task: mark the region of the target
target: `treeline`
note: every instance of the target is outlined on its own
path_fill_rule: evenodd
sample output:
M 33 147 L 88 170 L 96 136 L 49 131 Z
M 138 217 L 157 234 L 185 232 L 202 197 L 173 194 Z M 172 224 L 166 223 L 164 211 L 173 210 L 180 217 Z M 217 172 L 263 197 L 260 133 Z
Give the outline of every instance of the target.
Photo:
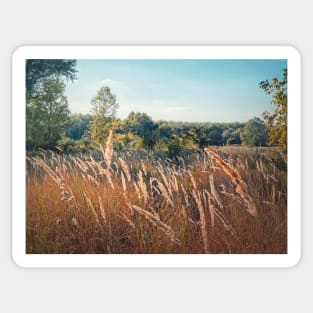
M 70 125 L 65 131 L 64 137 L 55 144 L 64 151 L 87 151 L 91 149 L 97 149 L 99 144 L 104 144 L 111 128 L 114 133 L 114 146 L 115 150 L 131 149 L 145 149 L 150 150 L 155 149 L 167 151 L 170 157 L 176 155 L 184 148 L 203 148 L 212 145 L 216 146 L 236 144 L 242 144 L 256 146 L 262 146 L 266 145 L 268 139 L 263 121 L 257 118 L 252 119 L 246 123 L 199 123 L 168 121 L 154 121 L 146 113 L 132 112 L 124 119 L 112 118 L 102 124 L 103 128 L 95 127 L 96 115 L 86 114 L 74 114 L 70 116 Z
M 286 144 L 287 106 L 287 71 L 284 72 L 284 80 L 280 82 L 274 78 L 272 83 L 266 81 L 260 82 L 260 87 L 264 89 L 266 93 L 273 95 L 273 102 L 277 107 L 273 114 L 266 113 L 263 120 L 256 117 L 244 123 L 199 123 L 164 121 L 155 121 L 145 113 L 131 112 L 126 119 L 117 119 L 118 102 L 108 86 L 102 86 L 91 100 L 92 114 L 71 114 L 66 96 L 64 95 L 66 82 L 76 78 L 76 60 L 27 60 L 26 65 L 26 146 L 29 151 L 40 147 L 44 149 L 60 149 L 66 151 L 87 151 L 91 149 L 98 149 L 99 144 L 105 144 L 110 131 L 114 131 L 114 146 L 115 150 L 130 149 L 158 149 L 168 151 L 169 156 L 177 155 L 184 148 L 192 147 L 203 148 L 211 145 L 218 146 L 222 145 L 239 144 L 258 146 L 277 143 Z M 283 117 L 283 123 L 278 123 Z

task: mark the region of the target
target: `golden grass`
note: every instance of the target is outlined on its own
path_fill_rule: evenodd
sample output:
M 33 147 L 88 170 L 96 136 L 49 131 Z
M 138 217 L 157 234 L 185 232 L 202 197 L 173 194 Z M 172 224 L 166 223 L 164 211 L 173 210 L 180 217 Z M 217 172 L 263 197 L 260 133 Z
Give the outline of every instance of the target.
M 237 193 L 243 200 L 246 206 L 248 212 L 253 216 L 257 216 L 257 209 L 251 197 L 248 193 L 248 189 L 246 184 L 237 171 L 231 166 L 224 161 L 218 154 L 213 151 L 209 149 L 204 150 L 212 157 L 225 173 L 226 174 L 231 178 L 231 180 L 235 186 L 235 189 Z M 215 191 L 214 194 L 217 199 L 217 194 Z
M 27 253 L 236 253 L 287 253 L 287 174 L 272 156 L 273 149 L 241 148 L 210 148 L 204 152 L 199 150 L 185 151 L 184 155 L 173 161 L 152 153 L 148 155 L 134 151 L 123 152 L 118 155 L 113 151 L 112 134 L 110 134 L 105 150 L 101 145 L 99 153 L 80 155 L 69 155 L 44 151 L 27 157 L 27 190 L 26 217 Z M 284 162 L 284 158 L 280 157 L 279 162 Z

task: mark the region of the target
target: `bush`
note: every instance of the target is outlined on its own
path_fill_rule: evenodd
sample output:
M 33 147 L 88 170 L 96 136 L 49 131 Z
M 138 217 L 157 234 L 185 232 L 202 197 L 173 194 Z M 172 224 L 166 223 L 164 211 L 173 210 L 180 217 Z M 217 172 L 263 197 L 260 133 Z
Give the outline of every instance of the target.
M 175 139 L 171 139 L 168 143 L 168 147 L 167 145 L 168 151 L 168 156 L 171 158 L 173 158 L 181 154 L 182 147 L 178 139 L 179 138 L 173 138 Z
M 83 137 L 79 140 L 75 140 L 67 137 L 63 137 L 62 139 L 57 142 L 57 146 L 66 152 L 71 152 L 80 151 L 85 152 L 91 150 L 93 150 L 96 146 L 95 142 L 85 137 Z
M 67 137 L 63 137 L 63 138 L 57 141 L 57 146 L 63 150 L 64 151 L 75 151 L 77 141 L 73 139 Z
M 238 144 L 238 140 L 235 138 L 231 137 L 229 138 L 228 138 L 226 143 L 227 145 Z

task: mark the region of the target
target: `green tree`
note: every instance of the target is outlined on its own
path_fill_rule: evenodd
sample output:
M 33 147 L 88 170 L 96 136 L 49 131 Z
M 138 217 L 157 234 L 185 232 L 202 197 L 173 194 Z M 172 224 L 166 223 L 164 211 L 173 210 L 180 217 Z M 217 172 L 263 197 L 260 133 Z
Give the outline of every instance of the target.
M 41 92 L 37 95 L 38 96 L 26 105 L 26 140 L 28 148 L 42 146 L 42 147 L 55 145 L 62 135 L 69 124 L 69 117 L 70 111 L 69 111 L 67 99 L 64 95 L 65 84 L 58 79 L 48 79 L 43 82 Z
M 220 126 L 213 126 L 208 129 L 208 142 L 210 145 L 214 145 L 218 146 L 222 144 L 222 136 L 223 128 Z
M 240 128 L 232 129 L 234 128 L 225 128 L 222 134 L 222 143 L 228 145 L 235 144 L 239 144 L 241 143 L 240 136 Z
M 76 60 L 69 60 L 61 59 L 57 60 L 45 59 L 27 59 L 26 62 L 26 103 L 28 103 L 40 95 L 43 90 L 45 81 L 53 79 L 66 80 L 64 79 L 73 81 L 76 77 Z
M 167 144 L 168 152 L 168 156 L 171 158 L 173 158 L 179 155 L 182 149 L 182 145 L 179 138 L 177 136 L 173 136 L 168 142 Z
M 208 146 L 209 146 L 210 142 L 209 133 L 209 128 L 208 128 L 204 126 L 191 126 L 187 131 L 186 129 L 185 135 L 192 139 L 193 142 L 198 145 L 199 148 L 202 149 Z
M 72 114 L 70 117 L 70 124 L 68 128 L 67 128 L 65 132 L 65 136 L 72 139 L 77 140 L 81 139 L 84 134 L 88 128 L 89 123 L 92 119 L 92 115 L 88 114 Z
M 282 82 L 276 78 L 272 78 L 272 82 L 267 81 L 261 81 L 259 85 L 265 92 L 267 94 L 272 96 L 272 100 L 271 102 L 274 106 L 274 113 L 264 112 L 263 115 L 268 133 L 269 137 L 269 145 L 277 144 L 277 143 L 287 148 L 287 104 L 288 100 L 287 85 L 288 85 L 287 78 L 287 69 L 284 69 Z
M 224 129 L 221 136 L 222 138 L 222 143 L 225 144 L 228 142 L 228 139 L 229 141 L 231 137 L 232 139 L 232 135 L 233 129 L 229 128 L 225 128 L 227 129 Z
M 267 144 L 268 138 L 265 125 L 263 121 L 260 118 L 256 117 L 246 122 L 240 135 L 241 140 L 244 145 L 255 146 L 263 146 Z
M 148 149 L 152 149 L 155 145 L 159 137 L 158 128 L 158 124 L 153 121 L 150 116 L 145 113 L 139 113 L 131 112 L 128 117 L 124 121 L 124 128 L 126 132 L 130 132 L 137 136 L 141 137 L 143 139 L 143 143 L 144 147 Z
M 160 139 L 166 139 L 166 140 L 171 138 L 171 136 L 173 133 L 175 131 L 168 126 L 163 124 L 160 124 L 159 127 L 159 133 Z
M 97 142 L 97 143 L 101 143 L 105 142 L 108 136 L 110 130 L 115 119 L 116 112 L 118 107 L 118 104 L 116 100 L 116 96 L 112 94 L 110 88 L 107 86 L 102 86 L 98 91 L 95 97 L 91 100 L 92 110 L 94 115 L 89 125 L 88 131 L 91 138 Z

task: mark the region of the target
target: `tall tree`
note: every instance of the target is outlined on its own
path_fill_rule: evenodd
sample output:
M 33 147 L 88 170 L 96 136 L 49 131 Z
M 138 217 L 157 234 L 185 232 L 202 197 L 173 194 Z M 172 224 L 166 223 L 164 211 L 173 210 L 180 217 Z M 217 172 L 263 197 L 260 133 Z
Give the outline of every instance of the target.
M 98 143 L 103 143 L 107 138 L 111 127 L 115 117 L 118 106 L 118 102 L 116 100 L 116 96 L 112 94 L 110 88 L 107 86 L 102 86 L 98 91 L 95 97 L 91 100 L 92 110 L 94 115 L 89 125 L 89 129 L 88 129 L 90 137 Z
M 267 95 L 272 95 L 272 99 L 271 103 L 274 105 L 274 109 L 273 113 L 265 112 L 263 114 L 269 136 L 269 145 L 277 144 L 277 143 L 287 148 L 287 109 L 288 95 L 287 88 L 288 84 L 287 77 L 287 69 L 284 69 L 283 78 L 280 82 L 277 78 L 273 78 L 271 83 L 267 80 L 259 82 L 260 87 L 264 90 Z
M 43 82 L 41 91 L 34 100 L 27 104 L 26 109 L 26 116 L 27 120 L 26 127 L 26 141 L 28 147 L 48 146 L 55 145 L 57 140 L 60 139 L 65 130 L 69 124 L 69 117 L 70 111 L 69 111 L 67 99 L 64 95 L 65 84 L 58 79 L 48 79 Z
M 157 131 L 159 125 L 153 121 L 152 118 L 145 113 L 131 112 L 128 117 L 124 121 L 124 128 L 126 132 L 130 132 L 142 138 L 144 147 L 148 149 L 152 149 L 155 145 L 158 139 L 159 135 Z
M 69 80 L 73 81 L 76 77 L 77 70 L 75 69 L 76 65 L 76 60 L 58 59 L 59 60 L 47 59 L 27 59 L 26 62 L 26 102 L 29 103 L 33 99 L 39 96 L 43 89 L 43 82 L 49 79 Z
M 200 149 L 202 149 L 210 145 L 209 130 L 211 128 L 206 127 L 201 125 L 202 126 L 192 126 L 188 129 L 186 131 L 186 135 L 190 138 L 191 138 L 194 143 L 197 144 Z
M 267 144 L 268 139 L 264 122 L 260 119 L 260 118 L 256 117 L 246 122 L 240 135 L 241 140 L 244 145 L 255 146 L 263 146 Z

